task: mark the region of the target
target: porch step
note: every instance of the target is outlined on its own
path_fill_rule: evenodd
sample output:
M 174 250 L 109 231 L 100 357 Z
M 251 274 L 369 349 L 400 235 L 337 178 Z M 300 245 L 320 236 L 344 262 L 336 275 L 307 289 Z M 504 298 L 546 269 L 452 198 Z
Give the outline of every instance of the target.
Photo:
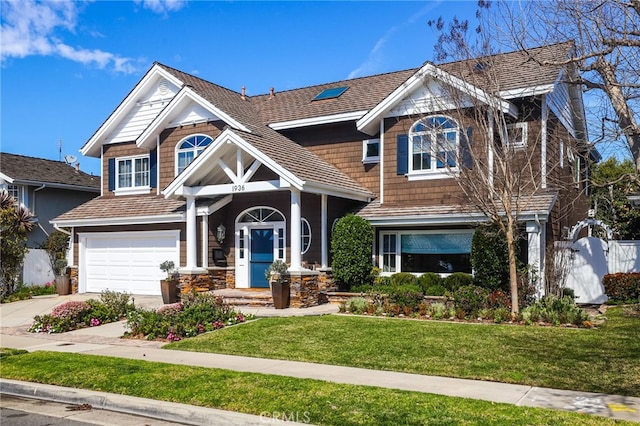
M 270 290 L 266 289 L 223 289 L 221 290 L 216 290 L 212 293 L 223 297 L 226 303 L 233 306 L 269 307 L 274 305 Z

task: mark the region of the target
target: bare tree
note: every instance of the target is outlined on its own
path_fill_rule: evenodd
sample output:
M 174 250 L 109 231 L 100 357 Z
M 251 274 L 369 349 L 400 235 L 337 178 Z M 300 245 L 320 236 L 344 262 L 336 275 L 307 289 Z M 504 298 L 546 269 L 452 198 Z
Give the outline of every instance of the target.
M 543 152 L 560 152 L 559 139 L 553 135 L 552 127 L 561 127 L 560 123 L 552 118 L 548 120 L 549 128 L 542 129 L 541 122 L 548 112 L 544 96 L 530 95 L 507 101 L 501 94 L 513 88 L 513 79 L 530 78 L 543 71 L 557 76 L 563 73 L 572 74 L 572 63 L 561 63 L 571 49 L 570 43 L 545 46 L 524 52 L 513 52 L 506 54 L 493 54 L 492 50 L 498 43 L 490 38 L 497 36 L 478 27 L 473 36 L 469 36 L 469 23 L 453 19 L 448 26 L 441 20 L 429 23 L 441 32 L 436 52 L 439 59 L 446 57 L 458 60 L 439 65 L 438 69 L 446 72 L 437 75 L 436 80 L 443 83 L 430 91 L 434 99 L 443 98 L 443 92 L 456 108 L 447 112 L 454 115 L 457 122 L 472 129 L 461 133 L 459 150 L 448 148 L 446 138 L 438 141 L 438 160 L 457 181 L 468 203 L 500 226 L 507 242 L 509 265 L 509 283 L 512 305 L 512 316 L 519 313 L 517 260 L 519 249 L 520 218 L 523 212 L 540 209 L 539 203 L 551 194 L 562 193 L 562 200 L 570 200 L 556 210 L 559 217 L 571 210 L 571 202 L 580 198 L 581 187 L 574 184 L 569 170 L 545 159 Z M 541 64 L 530 60 L 531 53 L 555 63 Z M 572 144 L 577 153 L 577 140 L 566 140 L 567 148 Z M 479 12 L 487 9 L 489 4 L 480 1 Z M 457 151 L 455 161 L 451 161 L 449 155 Z M 542 271 L 534 271 L 537 276 Z
M 598 135 L 592 135 L 600 140 L 614 141 L 620 137 L 624 139 L 635 162 L 636 171 L 640 172 L 640 0 L 557 0 L 553 1 L 511 2 L 501 1 L 496 8 L 497 13 L 492 28 L 507 28 L 511 43 L 525 51 L 534 46 L 568 40 L 574 40 L 575 49 L 571 56 L 553 61 L 537 57 L 532 51 L 530 58 L 544 65 L 574 64 L 580 73 L 570 82 L 583 88 L 597 99 L 591 110 L 598 117 L 593 117 L 592 128 L 598 128 Z

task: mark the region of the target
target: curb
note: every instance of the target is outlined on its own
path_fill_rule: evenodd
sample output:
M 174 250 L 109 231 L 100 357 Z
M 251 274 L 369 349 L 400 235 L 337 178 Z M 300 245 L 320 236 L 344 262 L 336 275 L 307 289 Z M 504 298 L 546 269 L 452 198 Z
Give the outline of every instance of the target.
M 280 422 L 278 418 L 272 418 L 270 413 L 265 413 L 260 416 L 170 402 L 102 392 L 35 383 L 4 379 L 0 379 L 0 393 L 9 395 L 74 405 L 89 404 L 94 408 L 104 410 L 129 414 L 189 425 L 232 425 L 236 426 L 261 425 Z M 299 426 L 303 425 L 302 423 L 287 422 L 286 425 Z

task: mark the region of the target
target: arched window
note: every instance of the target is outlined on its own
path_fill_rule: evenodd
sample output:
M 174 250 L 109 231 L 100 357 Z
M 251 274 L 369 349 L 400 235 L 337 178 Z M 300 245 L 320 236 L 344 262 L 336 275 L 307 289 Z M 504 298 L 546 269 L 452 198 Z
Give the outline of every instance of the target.
M 268 207 L 258 207 L 245 212 L 239 216 L 237 222 L 242 223 L 252 222 L 256 223 L 277 222 L 284 222 L 285 220 L 283 215 L 278 211 L 272 208 Z
M 180 174 L 211 142 L 212 140 L 209 136 L 203 135 L 192 135 L 180 142 L 176 148 L 176 174 Z
M 409 172 L 425 172 L 430 173 L 445 171 L 442 169 L 448 169 L 457 168 L 457 163 L 459 144 L 459 133 L 460 129 L 457 122 L 449 117 L 436 115 L 424 118 L 414 123 L 409 132 L 409 153 L 410 157 L 409 166 Z
M 301 218 L 301 253 L 304 254 L 309 250 L 311 243 L 311 228 L 309 222 L 305 218 Z

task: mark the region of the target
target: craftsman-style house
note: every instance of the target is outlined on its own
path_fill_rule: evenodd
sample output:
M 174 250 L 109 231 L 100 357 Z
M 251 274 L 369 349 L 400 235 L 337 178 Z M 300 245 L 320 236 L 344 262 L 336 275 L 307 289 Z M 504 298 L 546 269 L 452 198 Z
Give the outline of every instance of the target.
M 72 230 L 74 277 L 78 292 L 96 292 L 107 288 L 137 294 L 159 294 L 160 262 L 172 259 L 179 267 L 184 286 L 252 288 L 268 286 L 263 272 L 275 259 L 285 260 L 297 284 L 315 286 L 330 265 L 329 253 L 332 224 L 349 211 L 361 215 L 375 227 L 375 263 L 386 274 L 403 271 L 413 273 L 470 271 L 469 254 L 473 229 L 488 218 L 465 202 L 454 174 L 463 167 L 472 167 L 464 158 L 465 145 L 485 143 L 504 129 L 519 148 L 531 147 L 536 180 L 518 217 L 527 236 L 522 252 L 525 260 L 541 269 L 547 242 L 559 237 L 562 227 L 571 223 L 564 197 L 574 197 L 580 191 L 589 153 L 580 89 L 567 83 L 573 71 L 560 66 L 544 66 L 518 51 L 474 61 L 473 74 L 492 73 L 500 90 L 480 86 L 461 70 L 462 61 L 438 66 L 428 63 L 419 68 L 371 76 L 255 96 L 239 93 L 156 62 L 83 147 L 82 154 L 102 159 L 102 195 L 54 219 L 55 225 Z M 463 93 L 468 111 L 494 111 L 505 117 L 504 126 L 481 127 L 470 112 L 463 120 L 452 111 L 462 106 L 446 96 Z M 565 43 L 535 49 L 527 53 L 554 60 L 568 57 L 573 45 Z M 575 179 L 572 190 L 561 190 L 552 183 Z

